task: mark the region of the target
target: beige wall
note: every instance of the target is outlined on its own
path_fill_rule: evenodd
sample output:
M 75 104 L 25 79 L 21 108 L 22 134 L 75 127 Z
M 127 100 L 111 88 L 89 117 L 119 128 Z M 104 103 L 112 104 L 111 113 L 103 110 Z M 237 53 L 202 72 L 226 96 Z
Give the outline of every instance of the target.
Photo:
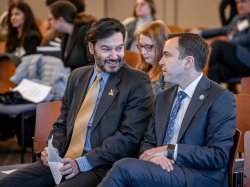
M 198 26 L 216 27 L 220 25 L 218 17 L 218 6 L 219 0 L 155 0 L 156 4 L 157 12 L 157 18 L 162 20 L 168 24 L 175 24 L 183 28 Z M 121 20 L 132 15 L 133 8 L 135 0 L 85 0 L 87 7 L 85 12 L 92 14 L 98 18 L 106 16 L 115 17 Z M 45 0 L 26 0 L 30 5 L 33 9 L 36 16 L 42 19 L 45 19 L 47 15 L 47 9 L 45 6 Z M 1 12 L 7 9 L 7 0 L 0 0 L 0 12 Z

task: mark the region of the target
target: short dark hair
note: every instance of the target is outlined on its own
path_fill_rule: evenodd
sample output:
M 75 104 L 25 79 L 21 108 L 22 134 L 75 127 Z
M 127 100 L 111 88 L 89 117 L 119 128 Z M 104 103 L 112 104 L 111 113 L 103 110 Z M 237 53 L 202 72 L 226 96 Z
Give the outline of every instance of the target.
M 68 0 L 73 4 L 74 4 L 77 9 L 77 13 L 84 12 L 85 10 L 85 2 L 82 0 Z
M 88 31 L 86 35 L 86 41 L 89 42 L 90 42 L 95 45 L 98 40 L 102 39 L 107 38 L 113 35 L 114 33 L 121 32 L 123 36 L 123 40 L 124 40 L 126 32 L 126 29 L 124 25 L 118 20 L 114 18 L 102 18 L 93 23 Z
M 75 19 L 77 15 L 77 10 L 75 6 L 71 2 L 67 1 L 57 1 L 53 3 L 49 6 L 49 8 L 51 13 L 55 19 L 58 19 L 60 17 L 65 18 L 63 19 L 69 23 L 75 24 L 74 23 Z
M 91 43 L 94 45 L 95 45 L 97 41 L 102 39 L 107 38 L 111 36 L 116 33 L 121 32 L 123 36 L 123 40 L 124 42 L 126 31 L 126 29 L 124 25 L 118 20 L 114 18 L 103 18 L 94 22 L 89 29 L 86 34 L 85 41 L 86 39 L 86 43 L 90 42 Z M 93 62 L 94 60 L 93 55 L 90 54 L 88 46 L 87 48 L 88 56 L 89 60 Z
M 74 4 L 77 9 L 77 13 L 84 12 L 85 10 L 85 2 L 82 0 L 67 0 L 70 2 L 73 4 Z M 49 6 L 55 2 L 59 0 L 46 0 L 46 3 L 45 1 L 46 6 Z
M 168 39 L 169 39 L 177 37 L 180 39 L 178 41 L 180 54 L 179 58 L 182 59 L 186 57 L 187 56 L 193 56 L 195 60 L 195 69 L 200 72 L 201 71 L 202 71 L 206 64 L 207 59 L 209 51 L 209 49 L 208 45 L 202 37 L 196 34 L 190 33 L 178 33 L 176 34 L 170 34 Z

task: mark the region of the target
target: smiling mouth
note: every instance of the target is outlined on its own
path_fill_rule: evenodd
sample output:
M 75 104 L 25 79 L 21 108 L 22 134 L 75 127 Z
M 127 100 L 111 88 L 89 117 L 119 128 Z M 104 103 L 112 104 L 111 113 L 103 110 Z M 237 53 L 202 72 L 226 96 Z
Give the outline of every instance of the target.
M 112 65 L 116 65 L 117 64 L 119 60 L 108 60 L 110 61 L 106 61 L 106 63 Z

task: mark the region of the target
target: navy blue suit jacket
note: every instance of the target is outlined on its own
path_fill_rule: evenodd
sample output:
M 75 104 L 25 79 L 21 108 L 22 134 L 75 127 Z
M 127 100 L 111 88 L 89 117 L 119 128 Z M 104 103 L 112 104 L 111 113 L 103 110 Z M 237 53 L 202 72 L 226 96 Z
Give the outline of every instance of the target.
M 236 127 L 236 120 L 235 103 L 233 95 L 229 92 L 210 80 L 204 75 L 198 84 L 192 97 L 182 122 L 177 142 L 178 146 L 176 164 L 182 168 L 186 176 L 187 186 L 191 187 L 198 186 L 212 187 L 208 184 L 206 178 L 213 179 L 217 185 L 213 186 L 223 186 L 224 180 L 227 180 L 227 165 L 230 149 L 233 144 L 233 137 Z M 144 137 L 144 140 L 141 145 L 140 153 L 143 153 L 145 150 L 163 145 L 164 136 L 167 128 L 168 118 L 176 96 L 177 90 L 177 86 L 173 86 L 158 94 L 156 101 L 155 111 Z

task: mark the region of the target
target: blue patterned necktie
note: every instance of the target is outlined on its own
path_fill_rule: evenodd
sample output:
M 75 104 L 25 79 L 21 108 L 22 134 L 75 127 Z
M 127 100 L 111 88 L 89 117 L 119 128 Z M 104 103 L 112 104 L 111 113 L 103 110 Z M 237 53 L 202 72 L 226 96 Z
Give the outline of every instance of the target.
M 164 145 L 169 144 L 170 144 L 171 138 L 172 140 L 173 134 L 174 124 L 179 110 L 181 105 L 182 100 L 188 95 L 183 91 L 179 91 L 177 95 L 177 99 L 173 108 L 170 114 L 167 129 L 164 140 Z

